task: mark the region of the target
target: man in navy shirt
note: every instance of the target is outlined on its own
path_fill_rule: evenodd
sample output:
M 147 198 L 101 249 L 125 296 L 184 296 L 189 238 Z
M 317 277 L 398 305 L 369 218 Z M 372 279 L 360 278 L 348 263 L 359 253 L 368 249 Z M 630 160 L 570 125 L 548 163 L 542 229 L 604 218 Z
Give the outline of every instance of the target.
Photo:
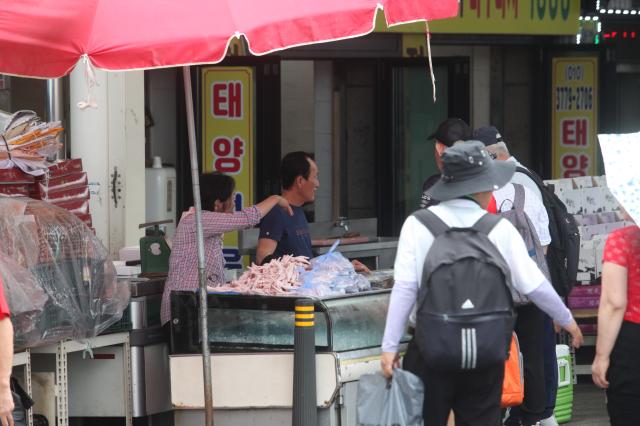
M 281 209 L 272 209 L 262 220 L 260 226 L 260 234 L 257 247 L 256 262 L 260 264 L 273 258 L 278 258 L 286 254 L 297 256 L 313 257 L 308 225 L 302 206 L 315 200 L 315 192 L 319 186 L 318 173 L 318 168 L 311 154 L 299 151 L 289 153 L 283 158 L 281 166 L 282 190 L 282 195 L 291 205 L 294 216 L 290 216 Z
M 302 256 L 313 257 L 307 219 L 304 213 L 302 206 L 315 200 L 315 193 L 320 184 L 318 177 L 318 168 L 312 154 L 299 151 L 289 153 L 283 158 L 281 166 L 282 195 L 289 203 L 293 211 L 293 217 L 282 209 L 276 208 L 271 210 L 261 221 L 256 257 L 256 263 L 261 264 L 284 255 Z M 357 272 L 369 272 L 368 268 L 355 259 L 352 262 Z

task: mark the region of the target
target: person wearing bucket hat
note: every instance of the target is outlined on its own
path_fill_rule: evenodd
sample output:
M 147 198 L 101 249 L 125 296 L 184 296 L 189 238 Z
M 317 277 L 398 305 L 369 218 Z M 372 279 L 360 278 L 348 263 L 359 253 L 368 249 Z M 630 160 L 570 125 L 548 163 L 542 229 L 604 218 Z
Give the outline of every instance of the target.
M 554 327 L 550 318 L 532 304 L 517 306 L 518 317 L 515 328 L 520 340 L 520 347 L 524 361 L 524 379 L 527 384 L 523 404 L 510 410 L 504 426 L 514 426 L 535 424 L 539 421 L 541 426 L 558 426 L 554 413 L 558 382 L 557 373 L 556 340 Z M 473 131 L 474 137 L 481 141 L 492 156 L 500 162 L 506 162 L 516 165 L 516 171 L 510 184 L 493 193 L 500 211 L 513 208 L 513 202 L 509 203 L 515 199 L 515 190 L 512 184 L 520 184 L 524 189 L 524 212 L 531 221 L 543 250 L 545 254 L 551 241 L 549 226 L 549 217 L 542 200 L 541 192 L 537 185 L 523 170 L 530 172 L 511 155 L 501 132 L 494 126 L 483 126 Z
M 473 194 L 490 193 L 501 188 L 509 182 L 515 172 L 515 164 L 495 161 L 491 158 L 480 141 L 469 141 L 465 143 L 460 143 L 444 151 L 441 157 L 443 167 L 441 177 L 427 192 L 432 197 L 441 201 L 450 200 Z
M 469 141 L 456 144 L 442 153 L 442 177 L 429 191 L 443 202 L 427 209 L 450 228 L 470 229 L 487 214 L 485 210 L 493 192 L 508 182 L 514 173 L 515 165 L 493 160 L 479 141 Z M 434 368 L 425 361 L 425 367 L 420 374 L 426 389 L 423 409 L 425 426 L 441 426 L 445 424 L 452 408 L 459 423 L 469 426 L 496 425 L 500 423 L 500 407 L 504 362 L 493 364 L 481 370 L 451 372 Z M 391 294 L 382 346 L 381 368 L 385 376 L 391 377 L 394 369 L 400 366 L 399 343 L 406 330 L 407 323 L 418 332 L 422 324 L 416 324 L 416 302 L 421 283 L 425 260 L 433 245 L 438 243 L 431 232 L 414 214 L 406 219 L 400 234 L 394 268 L 394 287 Z M 525 244 L 516 228 L 507 220 L 499 219 L 487 234 L 488 241 L 496 248 L 510 271 L 511 285 L 547 313 L 572 336 L 572 344 L 578 348 L 582 343 L 582 334 L 571 314 L 533 260 L 529 257 Z M 406 355 L 419 350 L 413 339 L 410 343 Z

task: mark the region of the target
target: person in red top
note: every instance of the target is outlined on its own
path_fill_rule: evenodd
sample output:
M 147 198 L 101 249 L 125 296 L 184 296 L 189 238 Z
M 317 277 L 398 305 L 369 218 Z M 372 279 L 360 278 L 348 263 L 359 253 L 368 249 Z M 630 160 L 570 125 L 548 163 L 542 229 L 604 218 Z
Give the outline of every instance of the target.
M 608 412 L 612 426 L 640 425 L 640 349 L 640 228 L 634 225 L 617 230 L 611 233 L 606 243 L 603 260 L 602 291 L 598 316 L 598 330 L 595 358 L 592 367 L 592 377 L 595 384 L 606 390 Z
M 10 319 L 10 314 L 8 305 L 5 299 L 2 280 L 0 278 L 0 425 L 5 426 L 13 426 L 13 415 L 14 403 L 10 385 L 10 377 L 12 368 L 13 350 L 13 328 Z

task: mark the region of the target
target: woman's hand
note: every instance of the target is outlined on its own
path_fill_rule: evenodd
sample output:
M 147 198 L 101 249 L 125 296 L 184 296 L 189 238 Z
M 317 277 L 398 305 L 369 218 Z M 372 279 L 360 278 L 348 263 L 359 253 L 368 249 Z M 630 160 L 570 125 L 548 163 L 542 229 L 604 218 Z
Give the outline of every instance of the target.
M 371 273 L 370 269 L 359 261 L 355 259 L 351 262 L 356 272 L 360 273 L 369 274 Z
M 12 412 L 14 408 L 14 404 L 12 394 L 8 385 L 6 387 L 0 388 L 0 425 L 5 426 L 12 426 L 14 425 Z
M 278 201 L 277 205 L 286 210 L 290 216 L 293 216 L 293 211 L 289 203 L 284 197 L 280 196 L 275 196 L 278 197 Z
M 383 375 L 388 379 L 392 378 L 394 368 L 400 368 L 400 358 L 398 352 L 383 352 L 381 358 L 381 366 Z
M 599 388 L 608 389 L 609 383 L 606 378 L 606 377 L 610 362 L 610 358 L 606 357 L 598 355 L 597 354 L 591 367 L 593 381 Z

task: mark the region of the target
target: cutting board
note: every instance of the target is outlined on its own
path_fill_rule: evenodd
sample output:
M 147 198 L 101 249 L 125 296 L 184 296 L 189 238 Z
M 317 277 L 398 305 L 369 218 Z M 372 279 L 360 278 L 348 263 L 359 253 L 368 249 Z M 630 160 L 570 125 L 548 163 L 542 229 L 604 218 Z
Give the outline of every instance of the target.
M 338 239 L 340 239 L 340 245 L 355 244 L 359 244 L 366 243 L 371 241 L 371 237 L 363 236 L 359 236 L 355 237 L 340 238 L 320 239 L 311 239 L 312 246 L 320 247 L 323 246 L 330 246 Z

